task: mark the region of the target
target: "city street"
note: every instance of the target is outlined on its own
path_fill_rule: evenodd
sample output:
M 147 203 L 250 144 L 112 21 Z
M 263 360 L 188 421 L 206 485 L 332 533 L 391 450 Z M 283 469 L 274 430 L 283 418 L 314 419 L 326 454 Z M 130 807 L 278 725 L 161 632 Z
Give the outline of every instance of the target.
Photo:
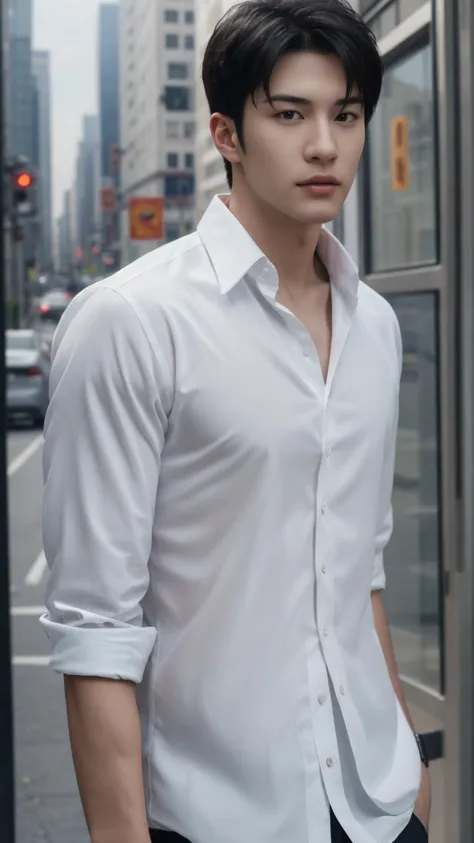
M 47 667 L 49 644 L 38 622 L 39 615 L 43 611 L 46 574 L 41 537 L 42 477 L 42 434 L 37 429 L 15 427 L 8 434 L 8 460 L 12 625 L 12 641 L 14 684 L 17 843 L 89 843 L 80 805 L 68 743 L 62 680 Z

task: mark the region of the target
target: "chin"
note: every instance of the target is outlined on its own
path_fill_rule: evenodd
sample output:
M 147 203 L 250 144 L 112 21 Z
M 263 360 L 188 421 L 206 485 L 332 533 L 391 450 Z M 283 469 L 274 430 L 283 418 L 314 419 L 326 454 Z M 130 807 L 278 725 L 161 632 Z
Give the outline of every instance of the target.
M 339 213 L 339 209 L 329 208 L 322 208 L 314 209 L 314 208 L 305 214 L 301 213 L 294 216 L 297 221 L 305 225 L 311 226 L 322 225 L 332 222 Z
M 294 209 L 293 217 L 303 224 L 310 225 L 323 225 L 332 222 L 337 216 L 341 210 L 342 206 L 340 202 L 316 200 L 302 208 Z

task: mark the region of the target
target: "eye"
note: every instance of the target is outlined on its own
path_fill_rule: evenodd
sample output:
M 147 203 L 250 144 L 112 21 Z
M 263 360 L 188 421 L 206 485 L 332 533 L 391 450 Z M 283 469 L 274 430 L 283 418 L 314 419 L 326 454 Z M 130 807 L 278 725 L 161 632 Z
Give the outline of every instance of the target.
M 336 121 L 344 123 L 353 123 L 358 120 L 360 115 L 352 112 L 343 112 L 337 116 Z
M 296 120 L 301 120 L 303 119 L 302 115 L 298 112 L 294 110 L 288 110 L 277 113 L 277 117 L 286 122 L 293 122 Z

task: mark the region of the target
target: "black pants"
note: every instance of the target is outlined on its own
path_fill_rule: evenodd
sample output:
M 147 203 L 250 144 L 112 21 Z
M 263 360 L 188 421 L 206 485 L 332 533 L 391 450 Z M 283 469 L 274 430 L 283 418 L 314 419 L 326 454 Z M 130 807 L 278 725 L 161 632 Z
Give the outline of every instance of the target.
M 426 830 L 418 818 L 414 815 L 410 822 L 397 839 L 397 843 L 427 843 L 428 837 Z M 173 832 L 157 830 L 150 830 L 151 843 L 192 843 L 183 837 Z M 331 843 L 352 843 L 332 812 L 331 813 Z

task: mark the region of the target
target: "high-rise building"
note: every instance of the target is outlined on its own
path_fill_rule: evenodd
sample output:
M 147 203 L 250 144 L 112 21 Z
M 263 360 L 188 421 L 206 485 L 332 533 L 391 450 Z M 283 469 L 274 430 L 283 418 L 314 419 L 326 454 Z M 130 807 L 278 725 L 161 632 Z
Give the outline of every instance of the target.
M 73 217 L 75 224 L 73 230 L 73 245 L 78 265 L 82 268 L 87 268 L 93 259 L 93 251 L 100 236 L 100 223 L 97 198 L 99 191 L 98 176 L 98 158 L 100 153 L 98 125 L 98 120 L 97 116 L 86 115 L 83 119 L 83 127 L 82 138 L 79 144 L 76 162 L 76 175 L 73 193 L 73 202 L 75 206 Z
M 58 271 L 69 275 L 74 262 L 72 235 L 71 200 L 71 191 L 67 190 L 64 195 L 63 211 L 58 221 L 58 246 L 57 257 L 58 255 L 57 267 Z
M 45 51 L 34 51 L 32 65 L 34 81 L 34 108 L 33 157 L 32 162 L 37 172 L 37 188 L 36 192 L 39 222 L 38 229 L 38 256 L 41 267 L 46 270 L 50 269 L 52 262 L 52 209 L 51 186 L 51 123 L 50 100 L 50 54 Z
M 134 0 L 120 0 L 120 41 L 121 191 L 123 199 L 122 212 L 122 263 L 126 263 L 167 240 L 172 240 L 193 229 L 195 222 L 194 189 L 195 91 L 194 45 L 195 33 L 193 0 L 157 0 L 153 3 L 139 3 Z M 128 205 L 131 197 L 162 198 L 164 205 L 164 222 L 163 239 L 142 241 L 130 239 Z
M 119 104 L 119 5 L 110 3 L 99 5 L 99 110 L 100 132 L 100 189 L 114 189 L 116 194 L 116 204 L 118 195 L 120 164 L 119 141 L 120 131 Z M 118 203 L 116 209 L 110 211 L 101 208 L 102 243 L 105 251 L 115 260 L 110 269 L 119 268 L 119 216 Z
M 18 155 L 25 156 L 31 163 L 33 156 L 33 90 L 32 59 L 32 0 L 8 0 L 9 17 L 8 21 L 9 47 L 7 104 L 8 102 L 7 151 L 9 156 Z

